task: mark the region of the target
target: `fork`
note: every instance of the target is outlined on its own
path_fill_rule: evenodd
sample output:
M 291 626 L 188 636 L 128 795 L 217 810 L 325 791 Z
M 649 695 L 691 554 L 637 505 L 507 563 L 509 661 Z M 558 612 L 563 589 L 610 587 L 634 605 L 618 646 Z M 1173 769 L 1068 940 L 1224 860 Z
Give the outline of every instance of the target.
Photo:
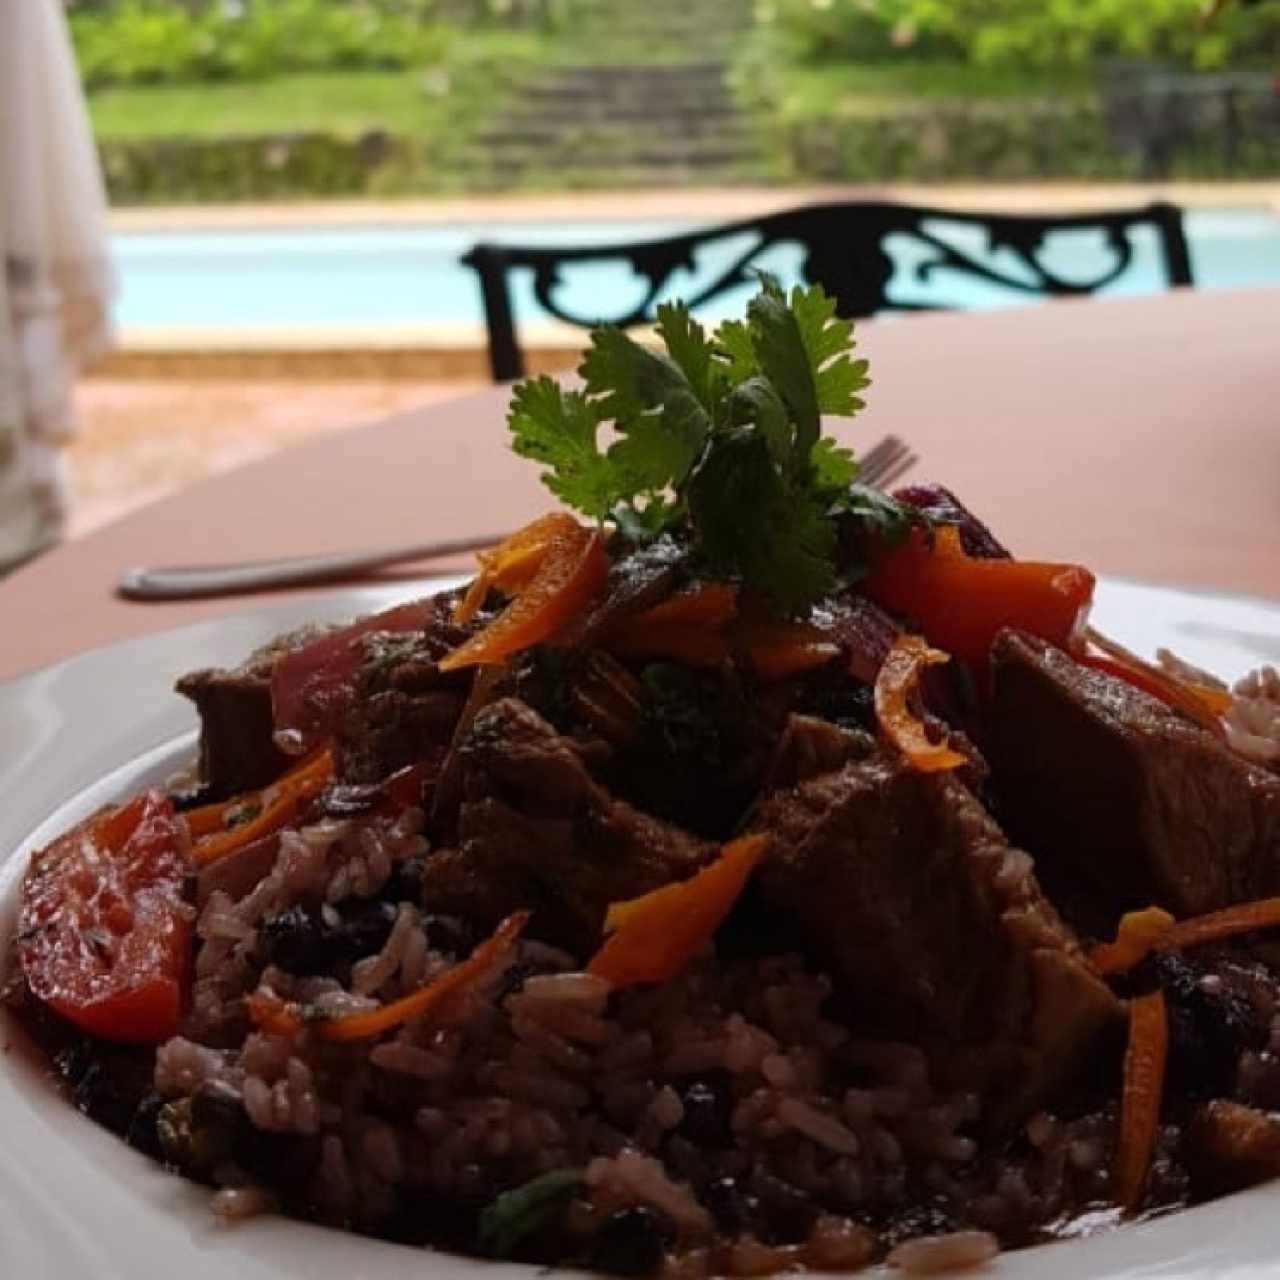
M 438 559 L 490 547 L 502 541 L 506 534 L 494 533 L 434 542 L 355 552 L 324 554 L 228 564 L 139 567 L 124 571 L 117 585 L 117 593 L 126 598 L 144 601 L 189 599 L 355 579 L 388 567 L 412 562 Z M 904 441 L 891 434 L 874 443 L 860 458 L 859 482 L 885 489 L 917 462 L 917 457 Z

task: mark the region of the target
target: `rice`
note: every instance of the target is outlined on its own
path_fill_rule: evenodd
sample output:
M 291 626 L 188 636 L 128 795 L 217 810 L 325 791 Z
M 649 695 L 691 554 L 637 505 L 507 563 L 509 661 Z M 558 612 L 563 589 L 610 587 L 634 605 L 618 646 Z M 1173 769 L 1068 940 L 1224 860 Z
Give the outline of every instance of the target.
M 1280 762 L 1280 674 L 1275 667 L 1265 667 L 1251 673 L 1236 684 L 1233 690 L 1233 704 L 1224 717 L 1229 744 L 1240 753 L 1260 763 L 1273 764 Z
M 211 889 L 198 919 L 197 995 L 181 1033 L 157 1053 L 155 1085 L 165 1098 L 183 1102 L 216 1088 L 220 1106 L 237 1105 L 250 1126 L 281 1144 L 278 1167 L 242 1166 L 233 1154 L 205 1175 L 219 1187 L 216 1212 L 236 1219 L 275 1205 L 376 1234 L 406 1205 L 478 1203 L 548 1172 L 576 1168 L 584 1181 L 564 1217 L 570 1255 L 621 1210 L 643 1205 L 671 1225 L 668 1276 L 755 1275 L 790 1267 L 855 1269 L 884 1254 L 867 1221 L 887 1221 L 929 1198 L 968 1207 L 961 1232 L 897 1245 L 890 1260 L 913 1272 L 986 1258 L 996 1233 L 1022 1234 L 1084 1198 L 1104 1195 L 1114 1120 L 1093 1116 L 1066 1124 L 1044 1113 L 1030 1119 L 1019 1159 L 982 1159 L 974 1133 L 982 1118 L 976 1095 L 939 1088 L 919 1047 L 857 1035 L 825 1014 L 831 983 L 792 954 L 724 961 L 710 947 L 672 982 L 616 992 L 553 946 L 522 940 L 439 1026 L 414 1019 L 371 1041 L 336 1045 L 306 1029 L 296 1037 L 265 1034 L 248 1026 L 243 999 L 255 990 L 333 1016 L 377 1007 L 418 988 L 459 959 L 436 945 L 437 924 L 416 905 L 401 902 L 377 951 L 314 973 L 294 974 L 268 962 L 272 917 L 305 903 L 331 926 L 398 861 L 422 849 L 418 817 L 408 825 L 375 818 L 322 823 L 281 834 L 273 863 L 239 896 Z M 709 1188 L 741 1186 L 738 1217 L 726 1220 Z M 787 1196 L 807 1207 L 786 1220 Z
M 1218 678 L 1188 663 L 1167 649 L 1159 649 L 1156 656 L 1162 668 L 1176 679 L 1231 694 L 1231 703 L 1222 717 L 1228 744 L 1238 753 L 1260 764 L 1273 765 L 1280 763 L 1280 673 L 1274 666 L 1266 666 L 1250 672 L 1230 689 Z
M 999 1251 L 999 1242 L 988 1232 L 966 1231 L 945 1235 L 917 1238 L 897 1246 L 888 1257 L 889 1264 L 911 1274 L 929 1274 L 978 1266 L 994 1258 Z

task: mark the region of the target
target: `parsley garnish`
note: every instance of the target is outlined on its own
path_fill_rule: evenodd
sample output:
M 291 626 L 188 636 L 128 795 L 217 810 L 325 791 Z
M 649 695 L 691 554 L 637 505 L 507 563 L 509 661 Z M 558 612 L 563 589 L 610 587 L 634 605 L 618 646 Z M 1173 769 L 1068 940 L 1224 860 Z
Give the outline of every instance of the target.
M 561 1212 L 582 1184 L 582 1173 L 575 1169 L 560 1169 L 543 1174 L 515 1189 L 500 1194 L 480 1213 L 477 1233 L 480 1245 L 497 1258 L 508 1258 L 519 1243 Z
M 821 436 L 821 414 L 852 416 L 865 406 L 858 393 L 868 385 L 867 361 L 853 358 L 853 325 L 835 316 L 835 303 L 816 285 L 786 293 L 773 279 L 762 276 L 762 288 L 749 304 L 745 320 L 725 322 L 710 336 L 681 302 L 658 307 L 657 333 L 665 349 L 650 351 L 613 326 L 596 329 L 579 371 L 584 387 L 569 391 L 549 377 L 530 379 L 515 388 L 508 419 L 516 453 L 545 464 L 544 483 L 561 501 L 598 521 L 612 520 L 623 537 L 638 542 L 675 528 L 688 532 L 710 576 L 737 580 L 767 595 L 784 611 L 800 611 L 831 590 L 840 578 L 837 529 L 851 520 L 878 533 L 905 527 L 910 519 L 893 499 L 855 486 L 859 467 L 852 452 Z M 611 425 L 615 439 L 602 448 L 600 429 Z

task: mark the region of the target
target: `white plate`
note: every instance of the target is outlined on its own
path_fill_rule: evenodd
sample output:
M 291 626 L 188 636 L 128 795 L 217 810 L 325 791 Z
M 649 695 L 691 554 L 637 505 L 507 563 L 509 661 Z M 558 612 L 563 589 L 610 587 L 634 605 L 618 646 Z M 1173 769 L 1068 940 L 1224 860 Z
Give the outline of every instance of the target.
M 533 1269 L 485 1263 L 391 1245 L 270 1217 L 226 1228 L 212 1220 L 205 1191 L 168 1174 L 77 1114 L 51 1085 L 36 1053 L 12 1024 L 0 1021 L 0 1279 L 17 1280 L 166 1280 L 177 1271 L 187 1280 L 312 1280 L 319 1275 L 354 1280 L 440 1280 L 449 1275 L 535 1277 Z M 16 885 L 27 853 L 106 800 L 166 774 L 191 753 L 195 716 L 170 689 L 177 675 L 202 666 L 237 663 L 256 645 L 309 619 L 340 620 L 446 584 L 438 579 L 423 584 L 365 588 L 275 604 L 238 617 L 213 620 L 96 650 L 0 686 L 0 939 L 11 935 Z M 1280 1190 L 1269 1186 L 1152 1222 L 1002 1257 L 990 1270 L 1009 1280 L 1115 1280 L 1142 1276 L 1260 1280 L 1280 1274 Z M 1100 583 L 1094 619 L 1101 628 L 1145 655 L 1163 645 L 1230 679 L 1263 662 L 1280 663 L 1280 604 L 1114 581 Z

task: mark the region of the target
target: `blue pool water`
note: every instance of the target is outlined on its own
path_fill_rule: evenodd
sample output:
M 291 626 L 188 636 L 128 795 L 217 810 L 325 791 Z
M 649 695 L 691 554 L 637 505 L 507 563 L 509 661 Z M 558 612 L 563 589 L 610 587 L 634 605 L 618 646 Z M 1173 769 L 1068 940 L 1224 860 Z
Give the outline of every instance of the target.
M 183 330 L 216 328 L 317 330 L 416 326 L 481 325 L 482 315 L 475 275 L 458 260 L 479 239 L 525 244 L 594 243 L 663 236 L 699 225 L 690 220 L 598 223 L 539 223 L 128 232 L 113 237 L 122 286 L 118 317 L 124 328 Z M 1280 216 L 1260 211 L 1191 211 L 1186 219 L 1197 283 L 1205 289 L 1280 284 Z M 989 307 L 1017 305 L 1027 300 L 1018 293 L 939 271 L 926 286 L 913 277 L 920 257 L 908 242 L 888 244 L 897 268 L 892 288 L 895 297 L 956 306 Z M 641 285 L 622 264 L 605 263 L 579 269 L 567 279 L 561 299 L 571 307 L 593 314 L 623 309 L 641 295 Z M 1100 235 L 1074 231 L 1051 238 L 1045 264 L 1069 278 L 1086 278 L 1111 261 Z M 1107 293 L 1148 293 L 1164 286 L 1154 236 L 1136 241 L 1136 265 Z M 730 262 L 749 239 L 720 242 L 700 255 L 695 272 L 673 283 L 676 296 Z M 983 234 L 947 224 L 944 233 L 957 247 L 1009 268 L 1004 252 L 985 254 Z M 786 279 L 796 277 L 802 257 L 798 248 L 779 244 L 758 263 Z M 515 281 L 517 318 L 532 321 L 541 315 L 528 278 Z M 742 298 L 726 296 L 705 312 L 710 320 L 741 309 Z

